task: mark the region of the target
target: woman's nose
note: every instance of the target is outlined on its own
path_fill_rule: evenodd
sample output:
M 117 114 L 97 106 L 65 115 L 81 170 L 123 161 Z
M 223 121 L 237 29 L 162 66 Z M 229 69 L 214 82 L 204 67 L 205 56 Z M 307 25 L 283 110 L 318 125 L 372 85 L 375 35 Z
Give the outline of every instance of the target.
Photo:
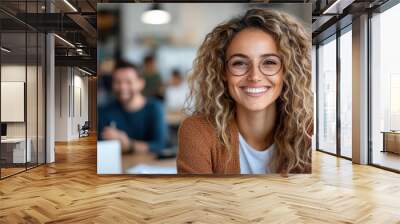
M 248 74 L 248 76 L 247 76 L 249 81 L 260 81 L 262 79 L 263 75 L 259 69 L 258 67 L 259 67 L 257 63 L 253 63 L 251 68 Z

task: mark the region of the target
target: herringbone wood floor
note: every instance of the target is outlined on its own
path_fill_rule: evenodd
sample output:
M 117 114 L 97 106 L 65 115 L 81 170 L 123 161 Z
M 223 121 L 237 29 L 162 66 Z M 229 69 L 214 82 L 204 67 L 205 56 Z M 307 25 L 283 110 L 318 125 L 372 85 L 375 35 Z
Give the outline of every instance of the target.
M 368 166 L 352 165 L 350 161 L 336 158 L 332 156 L 317 152 L 313 154 L 313 175 L 296 175 L 285 178 L 278 176 L 238 177 L 171 177 L 97 176 L 96 171 L 96 151 L 94 137 L 66 144 L 57 144 L 56 163 L 40 167 L 4 180 L 0 181 L 0 223 L 178 223 L 348 223 L 400 223 L 400 175 Z

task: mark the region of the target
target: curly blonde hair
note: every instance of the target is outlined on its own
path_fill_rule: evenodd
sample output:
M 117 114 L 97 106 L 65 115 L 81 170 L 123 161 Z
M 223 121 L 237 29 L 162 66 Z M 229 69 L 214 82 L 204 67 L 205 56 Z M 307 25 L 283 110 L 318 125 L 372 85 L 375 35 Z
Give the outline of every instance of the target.
M 229 121 L 235 117 L 235 103 L 229 94 L 228 89 L 223 77 L 226 73 L 225 62 L 225 52 L 231 41 L 237 33 L 246 28 L 256 28 L 264 31 L 273 36 L 283 61 L 283 75 L 284 82 L 281 94 L 277 100 L 277 123 L 275 128 L 274 139 L 276 150 L 271 161 L 270 167 L 282 174 L 293 173 L 306 173 L 311 172 L 311 135 L 313 124 L 313 95 L 311 89 L 311 44 L 310 35 L 300 23 L 290 16 L 282 12 L 265 9 L 249 9 L 244 15 L 230 20 L 217 26 L 208 34 L 198 50 L 193 66 L 192 74 L 189 76 L 190 94 L 187 101 L 193 106 L 188 108 L 193 115 L 201 115 L 214 125 L 220 142 L 228 151 L 232 147 L 229 132 Z

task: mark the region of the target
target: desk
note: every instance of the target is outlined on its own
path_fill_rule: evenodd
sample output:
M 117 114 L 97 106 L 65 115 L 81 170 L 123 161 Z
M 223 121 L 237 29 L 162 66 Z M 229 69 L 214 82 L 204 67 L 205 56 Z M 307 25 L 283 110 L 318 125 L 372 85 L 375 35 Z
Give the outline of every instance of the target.
M 383 148 L 382 152 L 390 152 L 398 154 L 400 154 L 400 131 L 385 131 L 380 133 L 383 133 Z
M 153 166 L 170 167 L 176 167 L 176 158 L 158 160 L 155 155 L 149 154 L 124 154 L 122 157 L 122 172 L 126 174 L 128 169 L 140 164 L 153 165 Z
M 6 139 L 1 139 L 1 144 L 2 150 L 1 154 L 2 158 L 6 160 L 6 163 L 20 163 L 31 162 L 31 145 L 32 143 L 30 137 L 29 139 L 28 137 L 25 143 L 25 139 L 26 138 L 4 138 Z M 26 153 L 25 150 L 25 144 L 26 142 L 28 143 L 26 149 Z

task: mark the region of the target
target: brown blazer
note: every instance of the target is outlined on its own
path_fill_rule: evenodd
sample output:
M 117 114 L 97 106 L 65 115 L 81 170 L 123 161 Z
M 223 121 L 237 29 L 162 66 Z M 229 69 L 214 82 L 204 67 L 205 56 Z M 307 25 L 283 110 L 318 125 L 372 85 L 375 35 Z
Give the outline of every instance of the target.
M 197 115 L 186 118 L 181 125 L 178 132 L 178 146 L 179 148 L 177 158 L 177 170 L 179 174 L 240 174 L 239 146 L 238 131 L 236 123 L 233 119 L 228 126 L 230 133 L 232 147 L 231 158 L 229 153 L 218 140 L 217 133 L 212 124 L 207 121 L 204 117 Z
M 177 170 L 179 174 L 240 174 L 239 144 L 238 129 L 234 118 L 229 124 L 228 128 L 230 131 L 230 136 L 232 147 L 231 158 L 227 149 L 226 150 L 218 140 L 217 133 L 213 125 L 207 121 L 204 117 L 197 115 L 186 118 L 181 125 L 178 132 L 178 141 Z M 289 173 L 311 173 L 311 159 L 308 166 L 303 169 L 295 168 Z M 309 146 L 309 152 L 311 155 L 311 138 L 306 141 Z M 310 135 L 313 133 L 312 126 L 309 131 Z

